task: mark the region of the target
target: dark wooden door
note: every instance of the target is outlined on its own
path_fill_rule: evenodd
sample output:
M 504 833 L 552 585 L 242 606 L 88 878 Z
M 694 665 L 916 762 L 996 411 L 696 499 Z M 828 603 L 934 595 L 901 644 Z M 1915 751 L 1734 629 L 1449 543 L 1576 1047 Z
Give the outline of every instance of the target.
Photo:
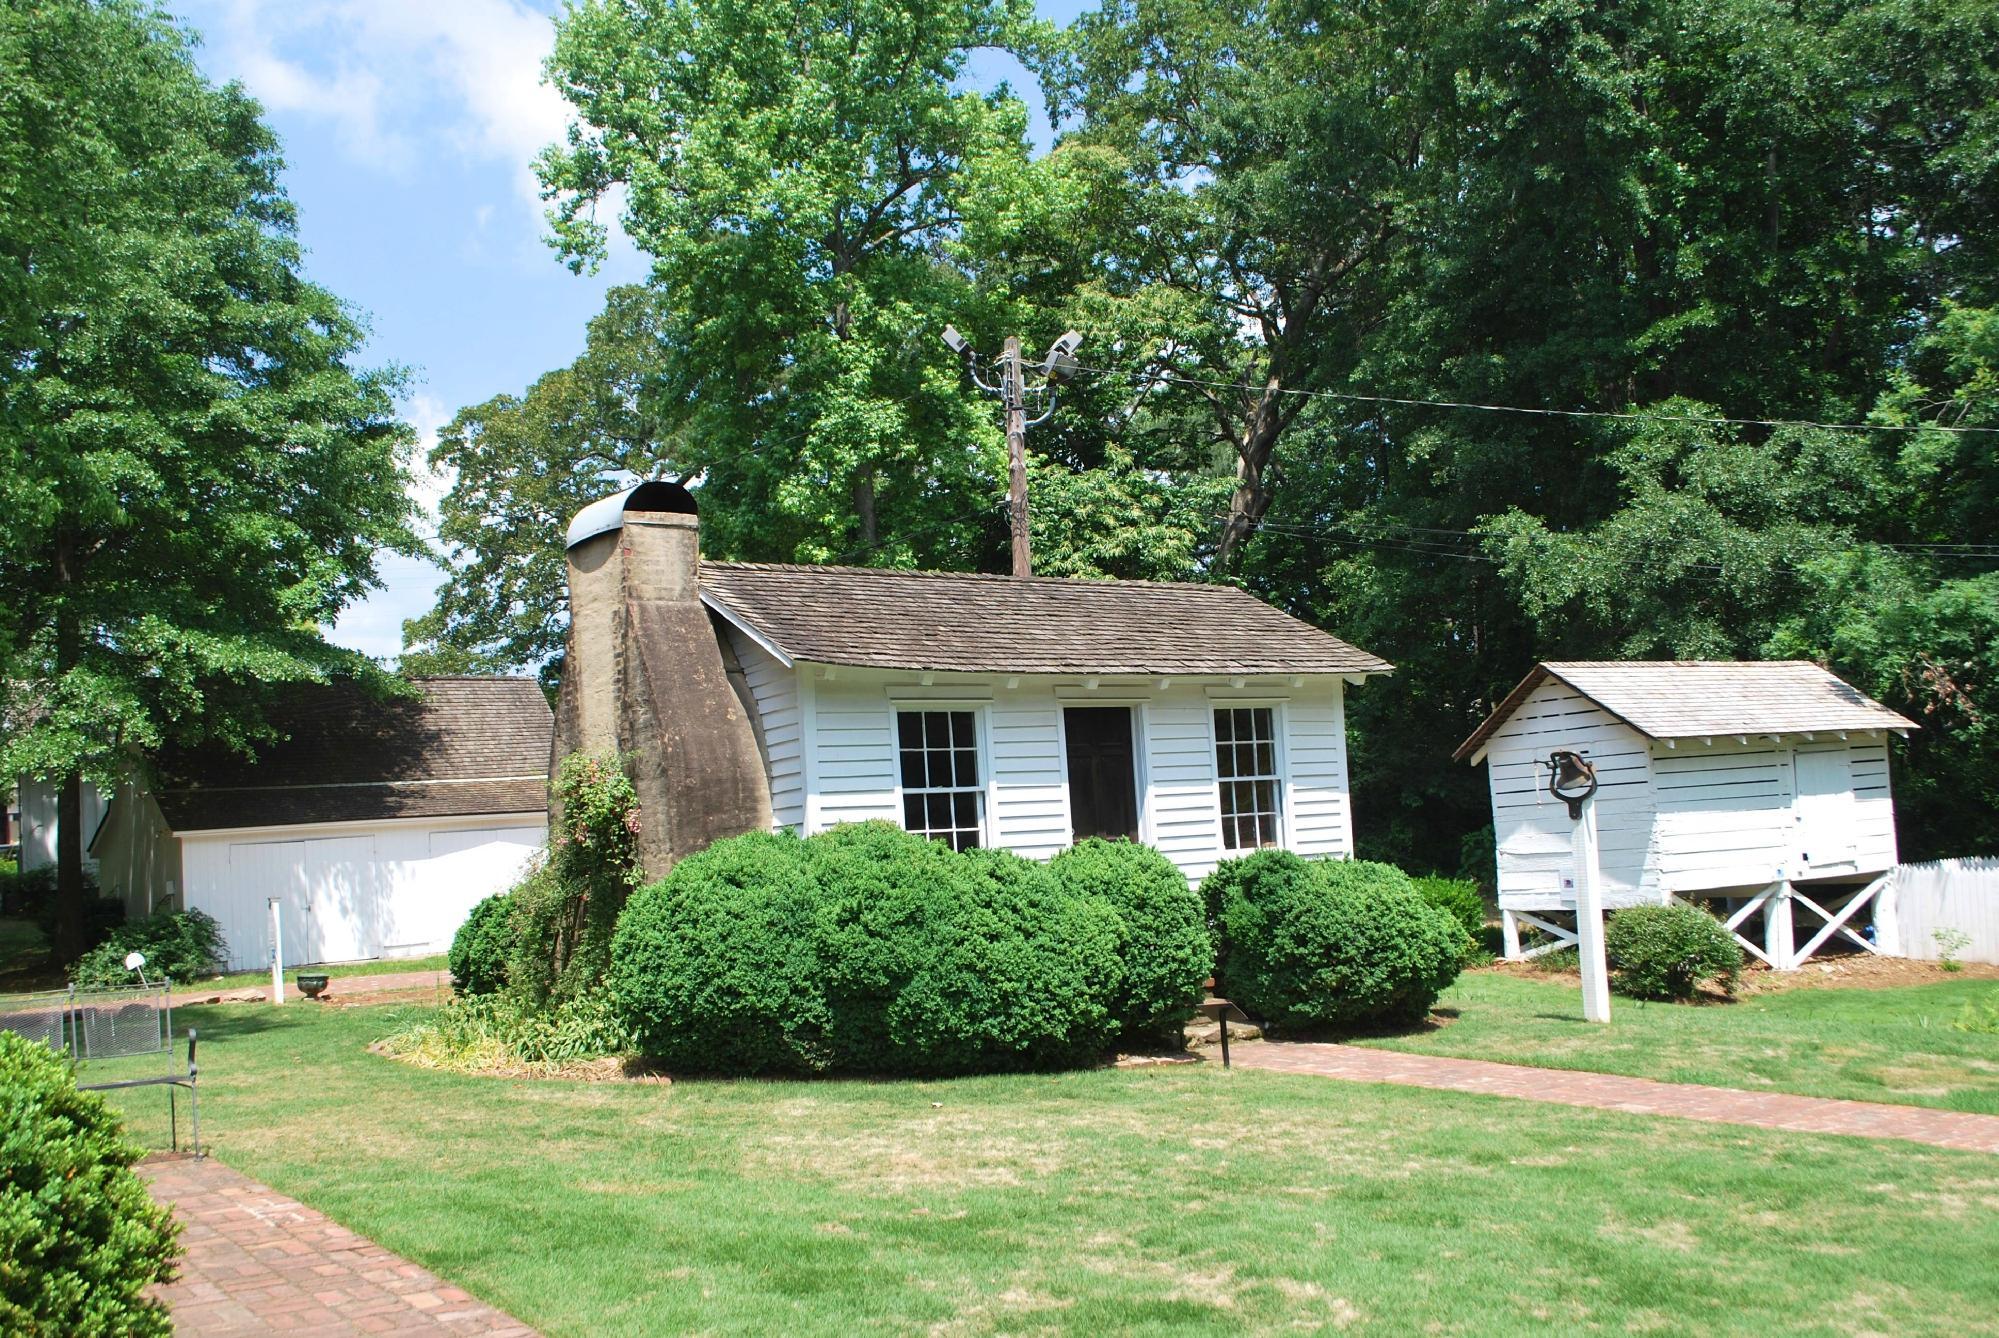
M 1076 841 L 1091 837 L 1138 839 L 1138 808 L 1131 708 L 1125 707 L 1078 707 L 1063 711 L 1072 820 Z

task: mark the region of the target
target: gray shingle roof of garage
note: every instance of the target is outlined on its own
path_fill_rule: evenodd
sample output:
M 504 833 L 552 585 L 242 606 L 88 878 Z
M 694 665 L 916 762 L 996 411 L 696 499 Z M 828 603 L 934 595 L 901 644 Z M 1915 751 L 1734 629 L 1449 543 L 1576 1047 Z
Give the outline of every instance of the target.
M 1659 740 L 1714 736 L 1879 729 L 1910 730 L 1920 726 L 1863 694 L 1827 670 L 1811 661 L 1575 661 L 1542 663 L 1533 669 L 1454 755 L 1461 760 L 1472 756 L 1541 683 L 1551 678 L 1564 682 L 1646 736 Z
M 896 669 L 1012 673 L 1188 675 L 1380 673 L 1393 666 L 1234 587 L 1216 584 L 1033 578 L 821 566 L 703 562 L 700 575 L 704 598 L 797 661 Z
M 160 759 L 153 797 L 176 832 L 387 819 L 537 812 L 545 808 L 554 719 L 538 683 L 526 678 L 453 677 L 418 680 L 421 698 L 377 698 L 353 681 L 288 689 L 269 715 L 282 738 L 247 758 L 220 748 L 180 750 Z

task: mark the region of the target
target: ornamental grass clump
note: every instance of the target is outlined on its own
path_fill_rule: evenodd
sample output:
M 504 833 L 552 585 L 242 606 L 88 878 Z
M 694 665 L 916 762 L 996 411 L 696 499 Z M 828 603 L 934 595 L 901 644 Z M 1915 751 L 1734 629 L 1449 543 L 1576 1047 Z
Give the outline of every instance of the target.
M 1204 898 L 1215 908 L 1226 954 L 1221 985 L 1228 997 L 1252 1015 L 1282 1028 L 1353 1027 L 1408 1024 L 1422 1020 L 1442 990 L 1456 978 L 1472 946 L 1452 916 L 1425 903 L 1400 869 L 1369 861 L 1308 860 L 1274 849 L 1222 864 L 1204 886 Z
M 1743 951 L 1727 928 L 1716 917 L 1694 906 L 1675 902 L 1664 905 L 1640 906 L 1619 910 L 1610 916 L 1605 931 L 1605 950 L 1612 973 L 1611 986 L 1619 993 L 1633 998 L 1684 1001 L 1693 999 L 1702 985 L 1711 985 L 1732 995 L 1744 965 Z
M 79 1092 L 67 1061 L 15 1032 L 0 1030 L 0 1333 L 30 1335 L 106 1334 L 166 1336 L 173 1328 L 165 1306 L 145 1294 L 153 1283 L 170 1280 L 178 1253 L 177 1229 L 167 1208 L 155 1204 L 131 1167 L 142 1151 L 124 1138 L 117 1118 L 97 1094 Z
M 1119 979 L 1108 1004 L 1122 1035 L 1142 1036 L 1181 1026 L 1202 999 L 1204 981 L 1214 970 L 1215 955 L 1200 897 L 1190 888 L 1185 875 L 1158 850 L 1138 843 L 1091 838 L 1057 855 L 1048 867 L 1060 887 L 1070 895 L 1098 900 L 1112 912 L 1116 929 Z

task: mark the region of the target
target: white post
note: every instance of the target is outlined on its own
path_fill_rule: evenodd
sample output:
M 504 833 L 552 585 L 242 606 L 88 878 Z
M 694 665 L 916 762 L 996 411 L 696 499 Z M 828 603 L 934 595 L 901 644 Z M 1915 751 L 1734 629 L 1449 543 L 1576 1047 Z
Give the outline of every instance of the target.
M 283 1005 L 284 995 L 281 938 L 282 923 L 280 898 L 267 898 L 270 920 L 270 962 L 272 989 L 271 1000 L 272 1005 Z
M 1502 927 L 1503 955 L 1506 961 L 1522 961 L 1518 920 L 1511 910 L 1501 909 Z
M 1873 903 L 1874 944 L 1878 953 L 1886 956 L 1901 957 L 1903 953 L 1898 901 L 1899 884 L 1893 870 L 1886 875 L 1886 881 L 1876 894 Z
M 1765 954 L 1772 968 L 1781 971 L 1789 971 L 1797 968 L 1791 884 L 1786 880 L 1781 882 L 1764 906 L 1765 928 Z
M 1583 981 L 1583 1003 L 1585 1020 L 1594 1023 L 1609 1023 L 1610 1007 L 1594 796 L 1581 802 L 1581 815 L 1575 824 L 1573 835 L 1577 880 L 1576 910 L 1580 964 Z

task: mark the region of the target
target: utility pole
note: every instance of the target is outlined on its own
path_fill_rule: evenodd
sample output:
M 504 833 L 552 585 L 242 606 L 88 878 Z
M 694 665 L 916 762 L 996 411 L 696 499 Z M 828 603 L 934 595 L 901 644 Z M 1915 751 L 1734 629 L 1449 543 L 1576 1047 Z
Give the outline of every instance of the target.
M 1021 579 L 1032 574 L 1025 454 L 1027 428 L 1047 420 L 1055 408 L 1055 388 L 1078 370 L 1074 355 L 1082 337 L 1071 329 L 1055 341 L 1038 370 L 1039 383 L 1030 387 L 1019 335 L 1007 337 L 1000 356 L 998 385 L 990 384 L 980 377 L 977 353 L 952 325 L 943 332 L 944 343 L 963 359 L 975 385 L 1002 401 L 1008 456 L 1009 517 L 1013 576 Z M 1034 419 L 1027 418 L 1027 401 L 1030 396 L 1045 396 L 1045 405 Z
M 1024 370 L 1021 361 L 1021 342 L 1018 336 L 1009 336 L 1003 346 L 1001 387 L 1009 464 L 1009 508 L 1013 576 L 1023 578 L 1031 575 L 1031 554 L 1025 462 L 1026 423 Z

